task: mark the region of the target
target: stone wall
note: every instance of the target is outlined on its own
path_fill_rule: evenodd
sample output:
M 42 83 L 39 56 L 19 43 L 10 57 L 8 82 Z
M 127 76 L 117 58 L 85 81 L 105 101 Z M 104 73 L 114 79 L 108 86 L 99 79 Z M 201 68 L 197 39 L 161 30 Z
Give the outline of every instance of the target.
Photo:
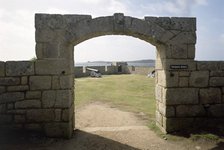
M 122 72 L 118 72 L 118 66 L 92 66 L 89 68 L 92 68 L 96 69 L 100 71 L 102 75 L 106 75 L 121 74 L 133 74 L 148 75 L 148 73 L 149 73 L 155 69 L 154 67 L 143 67 L 127 66 L 122 66 Z M 74 67 L 74 76 L 77 77 L 88 77 L 90 75 L 90 71 L 86 70 L 86 68 L 84 67 Z
M 36 52 L 37 60 L 34 62 L 0 62 L 0 124 L 7 127 L 13 124 L 12 126 L 41 131 L 48 136 L 59 137 L 71 137 L 74 130 L 74 71 L 74 46 L 84 41 L 95 37 L 107 35 L 123 35 L 135 37 L 150 43 L 156 47 L 156 101 L 157 99 L 156 115 L 157 125 L 165 132 L 177 131 L 191 126 L 206 125 L 207 120 L 215 120 L 221 123 L 224 119 L 223 99 L 224 75 L 223 62 L 198 62 L 194 60 L 195 56 L 196 32 L 196 18 L 170 17 L 155 17 L 147 16 L 142 19 L 126 16 L 121 13 L 117 13 L 111 16 L 93 18 L 89 15 L 70 15 L 48 14 L 35 14 L 35 30 Z M 216 127 L 216 122 L 212 124 Z
M 67 73 L 63 73 L 65 74 L 60 76 L 54 76 L 54 73 L 51 69 L 49 73 L 44 69 L 47 65 L 43 62 L 39 61 L 34 62 L 26 61 L 10 61 L 6 62 L 0 62 L 0 128 L 14 128 L 19 129 L 17 128 L 40 131 L 47 135 L 56 137 L 59 136 L 69 137 L 68 128 L 67 124 L 73 116 L 73 100 L 71 96 L 73 92 L 70 88 L 73 84 L 73 80 L 67 80 Z M 56 70 L 60 71 L 60 67 Z M 68 94 L 71 97 L 67 97 Z
M 183 71 L 185 70 L 178 71 L 174 70 L 170 70 L 168 74 L 163 74 L 165 73 L 161 71 L 157 72 L 157 76 L 165 76 L 164 78 L 171 81 L 169 85 L 166 85 L 170 88 L 164 88 L 165 81 L 158 81 L 156 88 L 156 100 L 157 109 L 156 114 L 157 122 L 167 129 L 167 132 L 171 132 L 180 130 L 186 128 L 192 127 L 197 128 L 202 127 L 216 127 L 218 123 L 224 123 L 224 62 L 218 61 L 196 61 L 191 64 L 191 70 Z
M 154 70 L 155 70 L 155 67 L 142 67 L 128 66 L 128 71 L 129 69 L 130 74 L 134 74 L 147 75 Z

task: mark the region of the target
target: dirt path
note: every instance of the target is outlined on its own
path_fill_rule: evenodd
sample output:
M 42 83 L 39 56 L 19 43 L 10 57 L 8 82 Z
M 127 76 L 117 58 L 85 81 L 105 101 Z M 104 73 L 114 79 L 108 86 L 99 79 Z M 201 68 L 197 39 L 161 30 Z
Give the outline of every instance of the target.
M 219 146 L 214 143 L 202 142 L 193 142 L 189 140 L 175 141 L 168 141 L 163 139 L 159 137 L 153 132 L 146 127 L 146 122 L 135 115 L 137 114 L 122 111 L 105 104 L 99 103 L 92 103 L 76 110 L 76 127 L 78 128 L 74 133 L 74 137 L 70 140 L 47 138 L 42 137 L 36 134 L 30 133 L 18 132 L 6 131 L 0 133 L 0 150 L 140 150 L 138 149 L 145 150 L 220 150 L 224 149 L 223 143 L 219 143 Z
M 167 141 L 159 137 L 146 126 L 146 121 L 139 118 L 136 114 L 129 112 L 125 112 L 112 107 L 108 105 L 97 102 L 88 105 L 82 108 L 77 109 L 76 116 L 76 127 L 83 131 L 109 139 L 118 142 L 122 144 L 127 145 L 134 149 L 138 149 L 161 150 L 177 150 L 210 149 L 215 146 L 212 144 L 206 143 L 206 145 L 202 143 L 194 143 L 189 140 L 178 142 L 173 142 Z M 112 144 L 107 146 L 112 148 L 110 149 L 115 149 Z

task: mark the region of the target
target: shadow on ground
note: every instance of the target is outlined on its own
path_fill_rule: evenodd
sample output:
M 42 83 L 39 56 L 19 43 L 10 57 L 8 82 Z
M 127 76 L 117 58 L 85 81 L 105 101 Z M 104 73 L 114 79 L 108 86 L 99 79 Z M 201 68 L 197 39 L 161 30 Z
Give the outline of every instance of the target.
M 22 131 L 14 131 L 10 130 L 12 131 L 0 131 L 0 149 L 3 150 L 56 150 L 107 150 L 116 150 L 120 149 L 125 150 L 139 150 L 135 148 L 118 142 L 113 140 L 109 139 L 96 135 L 79 130 L 76 130 L 74 134 L 72 139 L 68 140 L 65 139 L 47 138 L 40 134 L 32 132 Z

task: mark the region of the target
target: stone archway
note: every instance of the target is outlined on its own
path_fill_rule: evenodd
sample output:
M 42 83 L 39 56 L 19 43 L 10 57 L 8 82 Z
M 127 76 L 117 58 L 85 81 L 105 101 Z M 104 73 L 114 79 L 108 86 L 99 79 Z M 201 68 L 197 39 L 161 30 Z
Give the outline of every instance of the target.
M 118 12 L 112 16 L 93 18 L 88 15 L 61 15 L 39 14 L 35 14 L 36 42 L 36 50 L 37 60 L 35 63 L 36 80 L 51 80 L 51 87 L 47 88 L 43 84 L 37 89 L 42 91 L 42 110 L 49 109 L 54 110 L 55 119 L 42 122 L 44 130 L 47 135 L 56 137 L 60 136 L 65 137 L 71 137 L 74 126 L 73 116 L 74 108 L 74 87 L 73 82 L 74 54 L 74 46 L 81 42 L 94 37 L 105 35 L 126 35 L 135 37 L 143 40 L 155 46 L 157 50 L 156 65 L 156 116 L 157 125 L 165 132 L 169 132 L 176 131 L 188 125 L 190 121 L 186 116 L 178 116 L 177 111 L 177 105 L 182 105 L 195 104 L 196 99 L 197 89 L 192 88 L 188 88 L 189 72 L 197 67 L 194 61 L 196 37 L 196 18 L 179 18 L 157 17 L 146 17 L 142 19 L 126 16 Z

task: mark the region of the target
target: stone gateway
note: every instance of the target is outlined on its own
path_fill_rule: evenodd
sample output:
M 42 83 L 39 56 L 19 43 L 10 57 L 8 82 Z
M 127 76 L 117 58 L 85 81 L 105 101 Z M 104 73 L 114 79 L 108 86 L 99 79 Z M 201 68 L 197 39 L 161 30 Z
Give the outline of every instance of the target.
M 112 16 L 93 18 L 89 15 L 71 15 L 35 14 L 35 25 L 36 53 L 37 59 L 35 62 L 27 61 L 16 61 L 0 62 L 0 127 L 22 128 L 44 132 L 47 136 L 56 137 L 65 137 L 70 138 L 74 129 L 74 86 L 73 82 L 74 58 L 74 46 L 84 41 L 98 36 L 109 35 L 124 35 L 136 37 L 149 43 L 155 46 L 157 50 L 156 63 L 156 122 L 163 132 L 171 132 L 200 125 L 203 126 L 215 121 L 220 122 L 224 121 L 224 62 L 219 62 L 195 61 L 196 27 L 196 18 L 158 17 L 146 17 L 142 19 L 126 16 L 120 13 L 117 13 Z

